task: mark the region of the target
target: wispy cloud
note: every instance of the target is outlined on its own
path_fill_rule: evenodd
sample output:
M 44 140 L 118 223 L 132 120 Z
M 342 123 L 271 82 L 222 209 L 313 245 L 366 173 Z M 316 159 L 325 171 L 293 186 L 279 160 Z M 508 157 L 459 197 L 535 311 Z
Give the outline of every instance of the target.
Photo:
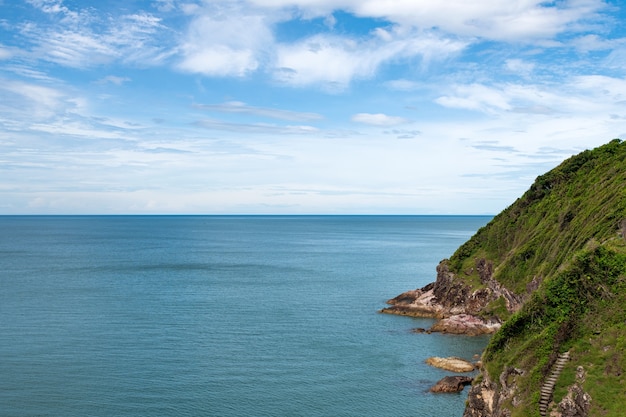
M 381 113 L 372 114 L 370 113 L 359 113 L 352 116 L 351 120 L 355 122 L 375 126 L 384 126 L 386 127 L 399 125 L 403 124 L 408 123 L 408 120 L 404 118 L 396 116 L 391 116 Z
M 2 3 L 0 58 L 0 212 L 47 212 L 72 207 L 77 211 L 143 212 L 147 211 L 214 212 L 290 210 L 355 212 L 366 206 L 377 212 L 441 212 L 442 207 L 455 212 L 497 212 L 525 189 L 534 178 L 569 155 L 626 133 L 626 32 L 618 20 L 623 5 L 601 0 L 528 1 L 404 0 L 152 0 L 140 2 L 84 2 L 65 0 L 6 0 Z
M 13 52 L 8 48 L 0 44 L 0 61 L 2 60 L 6 60 L 12 57 L 13 56 Z
M 196 126 L 208 129 L 242 133 L 269 134 L 275 134 L 286 135 L 290 134 L 301 135 L 309 135 L 319 131 L 317 128 L 305 125 L 292 125 L 282 126 L 273 124 L 255 123 L 234 123 L 213 119 L 205 118 L 194 123 Z
M 95 83 L 100 84 L 113 84 L 119 86 L 132 80 L 128 77 L 122 77 L 111 75 L 103 77 Z
M 1 114 L 10 115 L 16 121 L 27 120 L 38 121 L 56 116 L 57 114 L 66 110 L 68 106 L 67 96 L 61 91 L 57 89 L 32 83 L 17 81 L 10 81 L 4 80 L 0 85 L 0 97 L 2 97 L 0 108 L 2 110 Z
M 393 129 L 391 130 L 383 132 L 391 135 L 395 135 L 398 139 L 413 139 L 422 135 L 422 132 L 419 130 L 394 129 Z
M 314 84 L 330 85 L 330 89 L 344 89 L 355 79 L 365 79 L 373 77 L 384 63 L 403 58 L 420 57 L 425 61 L 436 59 L 444 59 L 459 52 L 466 46 L 466 42 L 442 38 L 432 34 L 420 35 L 413 33 L 409 35 L 395 31 L 385 31 L 386 37 L 375 36 L 365 41 L 332 35 L 316 35 L 296 43 L 279 45 L 276 54 L 274 77 L 287 85 L 303 86 Z
M 478 111 L 488 114 L 498 114 L 502 112 L 512 112 L 544 115 L 562 113 L 594 112 L 603 110 L 610 103 L 616 103 L 626 98 L 626 82 L 612 77 L 591 75 L 592 76 L 575 76 L 568 78 L 564 84 L 525 84 L 499 83 L 492 85 L 487 85 L 475 83 L 451 86 L 448 94 L 438 97 L 435 102 L 445 107 L 456 108 Z
M 309 112 L 297 112 L 288 110 L 271 108 L 250 106 L 245 103 L 237 101 L 231 101 L 219 104 L 195 104 L 194 107 L 205 110 L 225 113 L 244 114 L 290 121 L 313 121 L 323 119 L 321 114 Z
M 444 4 L 436 0 L 429 0 L 418 3 L 408 0 L 394 0 L 390 2 L 345 0 L 330 2 L 326 0 L 244 0 L 233 2 L 176 3 L 170 0 L 157 0 L 152 3 L 154 10 L 163 13 L 182 13 L 188 22 L 181 32 L 168 27 L 168 22 L 146 11 L 126 14 L 104 19 L 88 8 L 72 9 L 60 0 L 29 0 L 30 4 L 49 16 L 54 24 L 46 25 L 30 22 L 21 25 L 22 36 L 30 40 L 32 54 L 38 58 L 75 68 L 85 68 L 120 60 L 139 65 L 160 65 L 173 61 L 179 70 L 208 76 L 243 77 L 256 73 L 271 74 L 280 83 L 293 86 L 324 85 L 327 91 L 343 91 L 355 80 L 372 78 L 379 72 L 382 65 L 400 60 L 420 59 L 425 65 L 460 53 L 470 45 L 485 39 L 555 47 L 561 44 L 557 37 L 565 33 L 582 33 L 575 42 L 579 49 L 589 50 L 610 47 L 607 41 L 583 33 L 590 25 L 602 19 L 600 13 L 606 7 L 601 0 L 552 4 L 536 1 L 520 3 L 491 0 L 477 5 L 458 0 Z M 317 16 L 324 17 L 326 31 L 295 40 L 277 37 L 276 24 L 301 18 L 310 19 Z M 361 18 L 374 19 L 380 23 L 368 34 L 355 36 L 335 29 L 336 19 L 333 14 L 336 10 L 345 10 Z M 533 65 L 515 58 L 508 61 L 507 67 L 511 71 L 528 74 Z M 411 88 L 413 80 L 389 85 L 397 89 Z
M 359 16 L 383 19 L 401 25 L 421 28 L 427 30 L 433 28 L 456 35 L 520 42 L 531 42 L 541 39 L 550 39 L 556 35 L 573 28 L 578 24 L 577 30 L 586 30 L 585 23 L 591 23 L 599 17 L 596 13 L 607 8 L 606 4 L 599 0 L 591 0 L 575 2 L 548 3 L 536 0 L 523 2 L 491 0 L 478 3 L 461 0 L 452 0 L 445 3 L 437 0 L 426 0 L 418 2 L 411 0 L 394 0 L 383 2 L 376 0 L 250 0 L 258 6 L 279 8 L 293 6 L 299 7 L 306 15 L 327 15 L 338 9 L 349 10 Z
M 161 64 L 174 53 L 167 41 L 163 46 L 163 41 L 167 39 L 168 31 L 161 23 L 161 19 L 145 12 L 128 14 L 109 18 L 94 14 L 89 8 L 73 10 L 63 4 L 62 0 L 30 0 L 31 5 L 50 16 L 50 22 L 38 21 L 23 22 L 20 27 L 21 34 L 31 45 L 25 46 L 32 58 L 39 59 L 74 68 L 87 68 L 109 63 L 118 60 L 145 65 Z
M 514 153 L 518 151 L 512 146 L 505 145 L 501 145 L 496 141 L 483 141 L 481 142 L 477 142 L 471 145 L 474 149 L 498 152 Z

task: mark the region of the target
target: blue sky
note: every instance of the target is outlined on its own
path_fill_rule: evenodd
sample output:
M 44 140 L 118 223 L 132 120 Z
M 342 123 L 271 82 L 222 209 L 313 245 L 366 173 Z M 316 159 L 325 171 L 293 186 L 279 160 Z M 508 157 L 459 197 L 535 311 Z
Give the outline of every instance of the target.
M 626 5 L 620 1 L 581 0 L 561 1 L 507 0 L 219 0 L 0 0 L 0 214 L 158 214 L 180 213 L 219 214 L 495 214 L 516 200 L 538 176 L 573 154 L 626 135 Z

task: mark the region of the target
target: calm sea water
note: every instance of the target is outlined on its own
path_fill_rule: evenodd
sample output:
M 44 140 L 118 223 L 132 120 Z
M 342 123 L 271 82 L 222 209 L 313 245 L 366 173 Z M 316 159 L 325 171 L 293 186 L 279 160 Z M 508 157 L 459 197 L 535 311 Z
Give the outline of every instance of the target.
M 430 321 L 376 313 L 387 299 L 409 289 L 420 287 L 435 279 L 435 266 L 491 219 L 487 217 L 354 216 L 250 216 L 0 217 L 0 416 L 461 416 L 467 394 L 433 395 L 427 389 L 448 373 L 424 365 L 427 356 L 458 356 L 469 359 L 480 353 L 488 339 L 446 335 L 410 333 L 410 328 L 430 326 Z

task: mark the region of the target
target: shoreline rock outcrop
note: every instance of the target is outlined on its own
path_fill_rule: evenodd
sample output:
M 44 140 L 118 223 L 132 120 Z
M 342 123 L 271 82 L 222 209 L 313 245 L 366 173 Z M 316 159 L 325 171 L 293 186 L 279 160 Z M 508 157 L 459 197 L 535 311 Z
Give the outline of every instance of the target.
M 501 296 L 505 298 L 507 307 L 518 308 L 517 297 L 512 293 L 504 288 L 491 278 L 491 268 L 489 263 L 481 259 L 477 261 L 477 268 L 481 273 L 481 279 L 486 283 L 488 287 L 473 290 L 448 269 L 447 260 L 441 261 L 437 268 L 437 279 L 423 288 L 407 291 L 387 301 L 390 306 L 382 309 L 381 313 L 423 318 L 434 318 L 439 320 L 426 332 L 437 332 L 453 334 L 473 335 L 491 334 L 498 330 L 503 323 L 496 317 L 486 319 L 479 315 L 486 305 Z
M 464 387 L 471 384 L 474 378 L 463 376 L 446 376 L 437 382 L 434 386 L 430 388 L 430 391 L 434 393 L 457 393 L 463 391 Z
M 431 357 L 426 360 L 427 364 L 434 367 L 457 373 L 471 372 L 475 370 L 476 366 L 470 362 L 460 358 L 454 357 L 443 358 L 439 357 Z

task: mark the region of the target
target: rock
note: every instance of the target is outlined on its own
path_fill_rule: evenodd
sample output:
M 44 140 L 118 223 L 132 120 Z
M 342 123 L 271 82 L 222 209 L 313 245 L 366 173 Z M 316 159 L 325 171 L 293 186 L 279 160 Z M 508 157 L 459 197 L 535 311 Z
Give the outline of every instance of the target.
M 568 394 L 558 405 L 561 417 L 586 417 L 589 415 L 589 411 L 591 404 L 591 398 L 589 394 L 583 391 L 582 387 L 577 383 L 568 389 Z
M 474 370 L 475 366 L 470 362 L 460 358 L 454 357 L 443 358 L 439 357 L 432 357 L 425 360 L 428 365 L 453 372 L 470 372 Z
M 390 306 L 382 309 L 381 313 L 418 317 L 445 319 L 433 327 L 431 331 L 459 334 L 475 335 L 492 333 L 500 327 L 501 321 L 496 317 L 490 320 L 482 320 L 478 316 L 489 303 L 503 296 L 508 309 L 512 312 L 519 308 L 520 302 L 517 296 L 492 279 L 493 267 L 490 263 L 483 259 L 478 259 L 476 265 L 481 280 L 487 287 L 474 290 L 449 269 L 447 260 L 441 261 L 437 268 L 437 276 L 436 281 L 422 288 L 405 292 L 387 301 Z
M 430 389 L 431 392 L 438 393 L 454 393 L 462 391 L 466 385 L 468 385 L 472 383 L 473 378 L 462 376 L 446 376 L 439 381 L 432 387 Z
M 392 305 L 379 311 L 382 313 L 401 315 L 416 317 L 433 318 L 440 317 L 444 308 L 436 302 L 432 289 L 433 285 L 431 284 L 421 289 L 413 290 L 405 292 L 394 298 L 387 301 L 386 303 Z
M 415 328 L 411 330 L 411 332 L 420 334 L 423 333 L 432 333 L 428 330 L 423 328 Z
M 586 377 L 586 372 L 582 366 L 578 366 L 576 374 L 576 383 L 568 388 L 568 392 L 567 394 L 558 405 L 558 413 L 554 413 L 560 417 L 588 417 L 592 399 L 590 395 L 583 390 L 582 385 Z
M 475 335 L 490 334 L 498 330 L 501 326 L 501 322 L 498 320 L 484 320 L 475 316 L 467 314 L 458 314 L 443 319 L 434 324 L 430 330 L 433 332 L 449 333 L 454 334 Z
M 482 370 L 482 380 L 478 383 L 473 385 L 469 391 L 466 406 L 463 417 L 492 417 L 496 416 L 497 400 L 497 385 L 493 382 L 491 380 L 486 370 Z

